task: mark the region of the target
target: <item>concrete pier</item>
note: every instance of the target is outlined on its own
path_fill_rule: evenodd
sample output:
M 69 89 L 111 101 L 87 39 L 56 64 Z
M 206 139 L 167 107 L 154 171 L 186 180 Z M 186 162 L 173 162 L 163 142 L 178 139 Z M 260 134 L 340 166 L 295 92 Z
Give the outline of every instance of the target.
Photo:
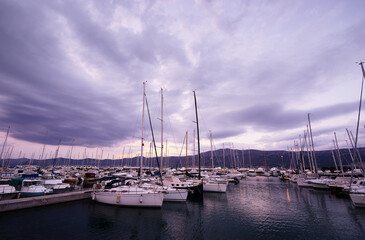
M 0 201 L 0 212 L 10 211 L 22 209 L 47 205 L 60 203 L 91 198 L 92 190 L 84 190 L 82 191 L 78 191 L 66 193 L 58 194 L 54 194 L 41 196 L 24 198 Z

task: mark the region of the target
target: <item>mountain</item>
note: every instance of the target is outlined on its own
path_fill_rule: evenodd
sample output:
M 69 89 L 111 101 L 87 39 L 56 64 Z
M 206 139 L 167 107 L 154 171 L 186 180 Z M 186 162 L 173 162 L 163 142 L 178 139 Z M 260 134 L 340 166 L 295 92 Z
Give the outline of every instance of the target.
M 220 166 L 229 168 L 236 167 L 242 168 L 261 167 L 267 168 L 276 167 L 280 167 L 289 168 L 291 165 L 296 167 L 294 155 L 287 151 L 264 151 L 251 149 L 243 151 L 242 150 L 228 149 L 221 149 L 213 151 L 213 157 L 214 167 Z M 32 160 L 25 158 L 5 160 L 7 166 L 23 165 L 28 164 L 41 165 L 42 167 L 56 165 L 80 165 L 99 166 L 103 167 L 110 166 L 139 166 L 139 157 L 133 157 L 135 158 L 119 159 L 115 160 L 107 159 L 100 160 L 88 158 L 86 159 L 69 159 L 63 158 L 39 160 Z M 335 167 L 333 158 L 330 150 L 328 150 L 315 152 L 318 168 L 329 167 Z M 184 156 L 179 157 L 173 156 L 168 157 L 164 157 L 164 167 L 186 167 L 186 157 Z M 352 160 L 348 149 L 340 149 L 340 155 L 344 166 L 349 167 Z M 211 151 L 202 153 L 201 154 L 201 167 L 211 167 Z M 157 167 L 156 158 L 144 158 L 144 166 L 149 167 L 147 166 Z M 198 157 L 188 156 L 188 168 L 192 166 L 197 167 L 198 163 Z M 359 148 L 360 155 L 362 159 L 365 159 L 365 148 Z M 309 167 L 308 163 L 307 152 L 303 152 L 306 168 Z M 337 159 L 337 153 L 334 152 L 338 166 L 339 168 L 339 163 Z M 292 162 L 291 160 L 290 155 L 292 155 Z

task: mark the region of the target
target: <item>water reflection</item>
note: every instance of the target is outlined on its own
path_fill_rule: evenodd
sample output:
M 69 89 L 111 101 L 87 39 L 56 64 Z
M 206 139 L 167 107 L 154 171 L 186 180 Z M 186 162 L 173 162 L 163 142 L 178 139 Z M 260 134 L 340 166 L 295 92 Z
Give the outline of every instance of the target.
M 97 234 L 101 232 L 105 233 L 99 237 L 113 238 L 112 237 L 128 239 L 146 239 L 148 238 L 157 239 L 161 238 L 161 233 L 160 228 L 167 224 L 163 220 L 161 209 L 149 208 L 135 208 L 119 207 L 97 203 L 93 202 L 90 206 L 89 211 L 89 215 L 90 215 L 88 224 L 93 233 Z

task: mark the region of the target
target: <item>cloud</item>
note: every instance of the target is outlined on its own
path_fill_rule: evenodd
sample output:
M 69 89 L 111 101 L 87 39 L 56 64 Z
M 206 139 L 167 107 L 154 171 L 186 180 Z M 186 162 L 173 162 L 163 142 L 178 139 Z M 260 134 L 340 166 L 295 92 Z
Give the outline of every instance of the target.
M 298 1 L 289 5 L 284 1 L 227 2 L 221 1 L 191 1 L 171 2 L 149 1 L 39 1 L 35 3 L 27 1 L 0 1 L 0 126 L 11 126 L 11 137 L 34 143 L 44 143 L 45 135 L 48 130 L 47 143 L 57 145 L 60 138 L 67 146 L 74 138 L 76 145 L 92 147 L 115 145 L 139 135 L 141 123 L 142 82 L 147 81 L 147 91 L 155 134 L 158 134 L 160 121 L 160 88 L 164 88 L 165 136 L 170 139 L 184 136 L 186 130 L 194 129 L 195 114 L 192 90 L 197 92 L 199 117 L 201 121 L 201 134 L 206 141 L 207 130 L 212 130 L 214 138 L 221 141 L 236 139 L 249 132 L 268 132 L 273 142 L 283 140 L 278 132 L 295 130 L 306 125 L 307 113 L 311 113 L 314 121 L 331 120 L 357 111 L 359 83 L 355 82 L 361 77 L 358 66 L 353 63 L 365 54 L 362 44 L 365 19 L 361 10 L 364 4 L 360 1 L 346 4 L 341 1 L 322 1 L 316 5 Z M 332 130 L 323 128 L 323 133 Z M 335 126 L 346 126 L 344 122 Z
M 277 131 L 301 127 L 305 127 L 307 124 L 307 113 L 311 113 L 312 119 L 315 117 L 315 121 L 319 121 L 349 113 L 355 113 L 357 103 L 355 102 L 335 104 L 330 106 L 313 109 L 303 110 L 285 109 L 283 105 L 279 103 L 272 102 L 270 103 L 254 105 L 240 110 L 224 112 L 216 115 L 212 121 L 217 122 L 219 118 L 223 123 L 222 125 L 231 126 L 236 126 L 236 131 L 227 132 L 225 137 L 239 135 L 237 134 L 243 133 L 240 128 L 247 127 L 261 131 Z

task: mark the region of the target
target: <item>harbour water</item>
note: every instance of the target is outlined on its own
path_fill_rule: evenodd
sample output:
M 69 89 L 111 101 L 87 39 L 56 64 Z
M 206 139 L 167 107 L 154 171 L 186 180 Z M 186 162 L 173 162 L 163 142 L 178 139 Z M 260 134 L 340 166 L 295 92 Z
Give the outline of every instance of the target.
M 277 177 L 248 177 L 236 185 L 230 183 L 226 194 L 218 193 L 205 193 L 202 201 L 189 201 L 182 203 L 165 202 L 161 209 L 151 209 L 116 207 L 95 202 L 90 199 L 10 212 L 0 213 L 0 239 L 364 239 L 365 233 L 365 208 L 354 208 L 350 199 L 336 197 L 325 191 L 301 188 L 292 183 L 280 181 Z

